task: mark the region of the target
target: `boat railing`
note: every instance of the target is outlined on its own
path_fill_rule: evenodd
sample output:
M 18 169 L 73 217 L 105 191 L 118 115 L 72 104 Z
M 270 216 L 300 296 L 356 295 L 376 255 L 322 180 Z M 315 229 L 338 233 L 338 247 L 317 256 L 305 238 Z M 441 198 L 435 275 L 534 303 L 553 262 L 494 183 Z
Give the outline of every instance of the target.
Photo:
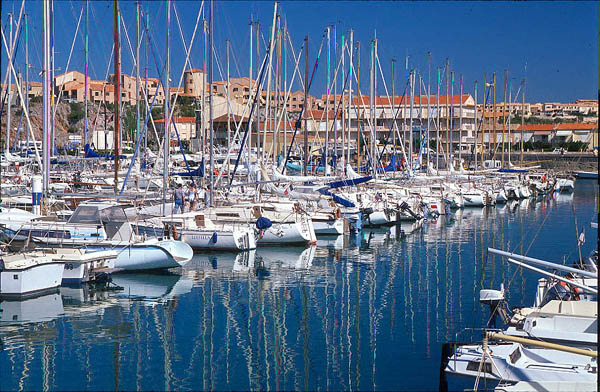
M 473 336 L 474 332 L 481 332 L 482 340 L 488 332 L 502 332 L 502 329 L 494 328 L 487 328 L 477 327 L 479 328 L 471 327 L 467 327 L 457 332 L 456 332 L 454 341 L 449 342 L 453 347 L 454 368 L 456 369 L 456 349 L 458 345 L 463 344 L 474 344 Z M 459 340 L 459 336 L 464 334 L 469 331 L 469 340 L 467 341 L 463 340 Z

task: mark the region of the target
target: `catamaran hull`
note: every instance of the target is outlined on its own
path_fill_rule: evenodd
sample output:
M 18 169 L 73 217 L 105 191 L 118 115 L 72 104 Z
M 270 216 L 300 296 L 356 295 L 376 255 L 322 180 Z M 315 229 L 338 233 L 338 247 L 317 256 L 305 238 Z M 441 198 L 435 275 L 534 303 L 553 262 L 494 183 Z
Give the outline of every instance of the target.
M 115 268 L 120 270 L 129 271 L 163 269 L 175 268 L 184 266 L 193 256 L 193 249 L 187 244 L 180 241 L 164 240 L 154 244 L 136 244 L 128 246 L 120 246 L 112 247 L 109 245 L 98 245 L 90 244 L 86 247 L 91 251 L 108 250 L 112 249 L 117 251 L 118 255 L 114 263 Z

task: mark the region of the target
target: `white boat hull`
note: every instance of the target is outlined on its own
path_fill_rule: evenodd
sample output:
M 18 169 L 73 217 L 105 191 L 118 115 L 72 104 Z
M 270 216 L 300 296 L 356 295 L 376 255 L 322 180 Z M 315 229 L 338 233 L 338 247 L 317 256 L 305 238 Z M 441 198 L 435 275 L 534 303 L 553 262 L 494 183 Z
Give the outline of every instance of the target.
M 244 251 L 256 248 L 256 241 L 254 233 L 249 230 L 234 230 L 232 231 L 183 229 L 181 233 L 181 240 L 192 247 L 195 250 L 221 250 Z
M 312 220 L 303 218 L 298 221 L 293 223 L 275 223 L 269 228 L 260 232 L 257 242 L 258 245 L 300 244 L 316 243 L 316 236 Z
M 465 207 L 483 207 L 485 206 L 485 202 L 483 194 L 476 194 L 470 193 L 468 194 L 463 194 L 464 204 Z
M 88 245 L 88 249 L 92 250 L 104 250 L 113 249 L 117 251 L 118 255 L 114 263 L 116 269 L 128 271 L 176 268 L 185 265 L 193 256 L 193 250 L 189 245 L 180 241 L 166 240 L 150 243 L 136 244 L 128 246 L 121 246 L 111 247 L 110 245 L 92 244 Z
M 313 222 L 314 230 L 316 235 L 338 235 L 343 234 L 344 226 L 342 219 L 328 220 L 330 221 L 320 220 L 314 220 L 313 218 Z
M 13 297 L 15 298 L 33 296 L 56 289 L 60 286 L 63 277 L 64 263 L 60 262 L 49 262 L 47 263 L 39 264 L 21 269 L 5 269 L 0 272 L 0 297 L 9 298 Z

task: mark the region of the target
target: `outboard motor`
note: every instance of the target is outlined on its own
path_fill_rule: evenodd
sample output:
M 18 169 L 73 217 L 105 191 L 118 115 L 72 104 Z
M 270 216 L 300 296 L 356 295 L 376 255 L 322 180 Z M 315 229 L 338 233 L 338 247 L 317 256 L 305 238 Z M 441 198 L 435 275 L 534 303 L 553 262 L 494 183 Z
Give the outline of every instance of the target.
M 409 206 L 404 200 L 400 205 L 399 207 L 401 210 L 406 212 L 414 218 L 414 219 L 419 220 L 422 218 L 422 217 L 412 211 Z
M 501 284 L 501 290 L 485 289 L 480 290 L 480 298 L 479 300 L 482 304 L 490 306 L 490 317 L 486 326 L 488 328 L 496 328 L 496 319 L 498 314 L 500 314 L 504 322 L 508 324 L 509 320 L 510 321 L 505 309 L 502 305 L 504 304 L 505 296 L 504 286 L 505 285 Z

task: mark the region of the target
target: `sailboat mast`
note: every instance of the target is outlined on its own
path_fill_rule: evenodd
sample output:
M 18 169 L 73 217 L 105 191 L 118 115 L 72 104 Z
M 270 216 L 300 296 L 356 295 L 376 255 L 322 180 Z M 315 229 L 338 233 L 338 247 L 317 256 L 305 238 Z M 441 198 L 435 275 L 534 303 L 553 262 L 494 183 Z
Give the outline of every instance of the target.
M 50 146 L 51 144 L 50 156 L 54 153 L 55 149 L 55 114 L 56 114 L 54 93 L 55 89 L 55 74 L 54 31 L 54 0 L 50 0 L 50 13 L 49 17 L 50 27 L 50 70 L 51 78 L 50 76 L 51 90 L 50 100 L 51 114 L 51 133 Z
M 227 116 L 227 150 L 229 153 L 231 147 L 230 140 L 231 136 L 230 117 L 230 67 L 229 58 L 230 42 L 228 38 L 225 42 L 226 44 L 226 74 L 227 88 L 226 92 L 227 100 L 226 106 Z M 228 183 L 230 180 L 230 175 L 228 168 L 227 170 Z M 227 169 L 229 165 L 229 160 L 227 160 L 226 164 Z
M 493 103 L 492 107 L 493 129 L 493 144 L 494 148 L 492 152 L 492 156 L 495 161 L 495 156 L 497 144 L 496 125 L 496 74 L 494 71 L 493 76 Z
M 213 50 L 213 0 L 210 0 L 209 7 L 209 26 L 208 30 L 209 38 L 208 74 L 209 80 L 209 124 L 210 146 L 210 184 L 209 207 L 214 206 L 214 140 L 213 117 Z
M 88 96 L 89 92 L 88 85 L 88 59 L 89 61 L 88 52 L 88 29 L 89 17 L 88 19 L 89 11 L 89 2 L 90 1 L 86 0 L 85 5 L 85 40 L 84 44 L 85 60 L 85 74 L 84 89 L 85 87 L 84 96 L 84 113 L 85 123 L 84 128 L 83 147 L 87 143 L 88 123 Z
M 204 159 L 206 152 L 206 119 L 207 115 L 206 106 L 206 92 L 207 60 L 207 52 L 208 48 L 207 41 L 207 32 L 208 28 L 206 20 L 204 18 L 203 23 L 203 36 L 204 40 L 203 61 L 204 82 L 202 84 L 202 97 L 201 102 L 202 124 L 202 129 L 201 133 L 202 141 L 202 155 Z
M 8 103 L 7 118 L 6 139 L 5 150 L 7 156 L 10 149 L 11 119 L 12 93 L 12 74 L 10 71 L 10 64 L 7 70 L 9 70 L 8 81 Z M 9 12 L 9 61 L 14 63 L 13 58 L 13 52 L 14 48 L 13 41 L 13 14 Z
M 521 152 L 520 161 L 521 159 L 521 165 L 523 164 L 523 160 L 524 140 L 524 128 L 525 106 L 525 78 L 523 78 L 522 81 L 522 103 L 521 124 L 521 138 L 520 142 Z
M 337 142 L 337 137 L 338 125 L 337 118 L 336 113 L 337 115 L 337 110 L 335 110 L 335 103 L 334 105 L 334 123 L 333 127 L 334 131 L 334 141 L 333 139 L 334 147 L 333 149 L 334 153 L 335 165 L 337 168 L 337 161 L 338 157 L 337 150 L 338 149 Z M 337 64 L 336 54 L 337 44 L 337 27 L 335 24 L 333 25 L 334 31 L 333 59 L 334 69 L 336 69 L 335 63 Z M 337 102 L 337 88 L 338 80 L 337 76 L 334 76 L 333 94 L 334 98 L 334 102 Z M 343 63 L 342 65 L 342 75 L 341 82 L 344 83 L 344 76 Z M 343 45 L 343 34 L 342 36 L 342 47 Z
M 511 127 L 511 119 L 512 97 L 512 88 L 510 80 L 508 81 L 509 97 L 509 104 L 508 123 L 508 127 L 507 132 L 509 145 L 508 146 L 508 165 L 511 166 L 511 152 L 512 148 Z
M 395 104 L 395 79 L 394 66 L 396 61 L 393 57 L 391 60 L 391 88 L 392 92 L 391 107 L 391 113 L 393 120 L 392 128 L 393 138 L 393 153 L 394 159 L 393 157 L 394 163 L 396 158 L 396 131 L 394 126 L 396 121 L 394 108 Z M 393 172 L 395 172 L 395 166 L 394 168 Z
M 429 170 L 430 159 L 429 148 L 430 139 L 431 111 L 431 99 L 430 101 L 431 93 L 431 65 L 430 52 L 427 52 L 428 66 L 428 76 L 427 99 L 427 130 L 426 157 L 426 161 L 427 173 Z
M 462 170 L 462 147 L 463 113 L 463 76 L 461 73 L 460 78 L 460 94 L 459 109 L 460 113 L 459 120 L 459 170 Z
M 375 40 L 371 41 L 370 75 L 370 95 L 369 116 L 371 121 L 370 140 L 370 153 L 371 167 L 374 179 L 376 180 L 376 166 L 374 150 L 375 128 L 375 117 L 374 113 L 375 109 L 374 100 L 375 100 L 374 85 L 374 68 L 375 70 L 374 61 L 374 54 Z
M 309 158 L 308 149 L 308 136 L 307 115 L 308 93 L 307 95 L 308 85 L 308 36 L 305 36 L 304 42 L 305 50 L 305 59 L 304 92 L 304 108 L 303 112 L 304 118 L 304 156 L 303 175 L 306 177 Z
M 28 45 L 29 41 L 28 38 L 28 15 L 26 14 L 24 15 L 25 21 L 25 109 L 28 113 L 29 109 L 29 93 L 30 89 L 29 76 L 29 62 Z M 29 149 L 29 132 L 27 132 L 27 141 L 26 148 Z
M 451 85 L 450 102 L 450 109 L 449 113 L 450 121 L 450 133 L 449 158 L 449 162 L 452 162 L 453 153 L 454 127 L 454 123 L 453 119 L 454 115 L 454 104 L 453 100 L 454 84 L 454 72 L 452 69 L 451 73 L 451 77 L 450 81 Z M 454 166 L 452 163 L 452 167 Z
M 49 175 L 50 153 L 50 143 L 51 111 L 50 104 L 51 84 L 50 77 L 51 77 L 50 68 L 50 0 L 43 0 L 44 27 L 44 58 L 43 73 L 44 77 L 43 82 L 43 165 L 42 169 L 43 185 L 43 197 L 42 210 L 46 210 L 47 206 L 47 200 L 49 189 Z
M 378 53 L 378 41 L 375 37 L 373 44 L 372 72 L 373 76 L 373 97 L 372 104 L 373 108 L 372 117 L 373 131 L 372 152 L 372 156 L 374 172 L 374 176 L 375 182 L 377 179 L 377 167 L 379 154 L 377 150 L 377 118 L 376 111 L 377 89 L 377 73 L 376 64 Z
M 345 37 L 343 33 L 341 35 L 341 64 L 342 78 L 341 103 L 342 107 L 341 114 L 341 125 L 342 147 L 341 160 L 342 168 L 342 172 L 345 172 L 345 155 L 344 146 L 347 146 L 346 141 L 346 135 L 345 131 L 346 121 L 346 117 L 344 101 L 344 96 L 345 72 L 345 54 L 344 49 Z M 336 128 L 335 145 L 336 167 L 337 169 L 337 126 Z M 337 95 L 336 98 L 337 101 Z
M 119 147 L 120 135 L 119 128 L 120 120 L 119 116 L 120 78 L 119 32 L 118 0 L 114 0 L 113 8 L 114 18 L 114 50 L 115 54 L 114 61 L 114 108 L 114 131 L 113 135 L 114 143 L 114 185 L 115 193 L 118 193 L 118 181 L 119 159 Z
M 324 170 L 323 171 L 324 175 L 327 175 L 328 150 L 329 134 L 329 111 L 330 89 L 330 59 L 331 43 L 330 36 L 331 26 L 327 26 L 327 58 L 326 81 L 326 94 L 325 117 L 325 141 L 323 155 L 323 166 Z
M 267 93 L 266 100 L 265 117 L 263 131 L 263 139 L 261 153 L 261 159 L 264 163 L 266 145 L 267 125 L 269 122 L 271 114 L 271 108 L 272 104 L 271 99 L 272 92 L 271 91 L 272 69 L 273 47 L 274 47 L 276 22 L 277 14 L 278 4 L 279 3 L 275 2 L 273 18 L 272 21 L 271 32 L 268 51 L 269 55 L 268 73 L 267 80 Z M 271 144 L 273 145 L 275 139 L 274 130 L 275 129 L 271 128 L 272 136 Z
M 136 40 L 136 92 L 135 96 L 136 100 L 136 143 L 140 142 L 139 141 L 141 131 L 140 126 L 140 86 L 141 82 L 140 73 L 140 44 L 141 46 L 140 37 L 140 4 L 137 0 L 135 4 L 136 8 L 136 29 L 137 33 Z
M 503 88 L 504 92 L 502 122 L 502 166 L 504 169 L 505 165 L 505 156 L 504 158 L 505 153 L 506 131 L 506 112 L 507 90 L 507 72 L 508 72 L 505 68 L 504 73 L 504 84 Z
M 409 161 L 410 167 L 409 171 L 412 175 L 413 166 L 414 168 L 413 161 L 413 141 L 414 137 L 413 130 L 413 120 L 414 98 L 414 79 L 415 75 L 414 70 L 410 70 L 409 76 L 410 84 L 411 97 L 410 98 L 409 131 L 408 129 L 409 139 L 409 154 L 410 152 Z
M 253 65 L 253 21 L 251 18 L 249 25 L 250 25 L 249 48 L 249 76 L 248 80 L 249 90 L 248 99 L 250 100 L 252 96 L 252 87 Z M 251 181 L 251 174 L 250 170 L 251 162 L 251 156 L 252 134 L 252 122 L 250 118 L 248 120 L 248 132 L 247 155 L 248 179 L 248 183 L 252 182 Z
M 486 147 L 486 138 L 487 134 L 486 127 L 486 101 L 487 91 L 486 93 L 487 83 L 486 74 L 484 71 L 483 88 L 484 86 L 483 93 L 483 106 L 482 104 L 483 109 L 482 114 L 482 144 L 481 159 L 481 163 L 483 166 L 485 157 Z M 489 139 L 488 141 L 488 147 L 489 145 Z
M 148 96 L 148 70 L 149 48 L 149 15 L 147 12 L 144 14 L 145 18 L 145 37 L 146 35 L 145 44 L 146 42 L 145 49 L 146 49 L 145 56 L 145 74 L 144 89 L 146 93 L 146 96 Z M 148 131 L 144 136 L 144 156 L 146 159 L 147 151 L 147 141 L 148 135 L 147 137 Z M 146 109 L 145 111 L 147 116 L 147 111 L 149 111 L 149 107 L 147 103 L 145 105 Z M 158 86 L 155 92 L 157 95 L 158 91 Z M 147 159 L 144 160 L 147 162 Z
M 353 30 L 350 30 L 349 53 L 349 71 L 348 79 L 349 77 L 348 98 L 348 112 L 347 119 L 348 123 L 347 146 L 346 144 L 347 152 L 347 157 L 346 164 L 350 164 L 350 156 L 351 148 L 350 150 L 351 134 L 351 118 L 352 96 L 353 62 Z
M 170 0 L 167 0 L 166 5 L 166 67 L 163 89 L 164 89 L 164 123 L 163 156 L 163 187 L 162 191 L 163 205 L 163 214 L 166 214 L 167 191 L 168 187 L 169 154 L 170 152 L 170 72 L 170 30 L 171 4 Z
M 356 46 L 357 54 L 357 87 L 358 97 L 360 98 L 360 102 L 358 102 L 357 128 L 357 172 L 360 173 L 361 171 L 361 126 L 361 122 L 362 108 L 364 101 L 361 93 L 360 86 L 360 42 L 357 42 L 357 48 Z
M 474 169 L 476 172 L 477 168 L 477 164 L 478 144 L 478 135 L 477 106 L 477 82 L 475 79 L 474 84 L 474 124 L 475 140 L 474 161 L 475 159 Z
M 441 71 L 439 65 L 437 68 L 437 96 L 436 101 L 437 111 L 436 109 L 437 114 L 436 141 L 436 174 L 439 174 L 439 156 L 440 150 L 439 152 L 440 138 L 440 85 Z

